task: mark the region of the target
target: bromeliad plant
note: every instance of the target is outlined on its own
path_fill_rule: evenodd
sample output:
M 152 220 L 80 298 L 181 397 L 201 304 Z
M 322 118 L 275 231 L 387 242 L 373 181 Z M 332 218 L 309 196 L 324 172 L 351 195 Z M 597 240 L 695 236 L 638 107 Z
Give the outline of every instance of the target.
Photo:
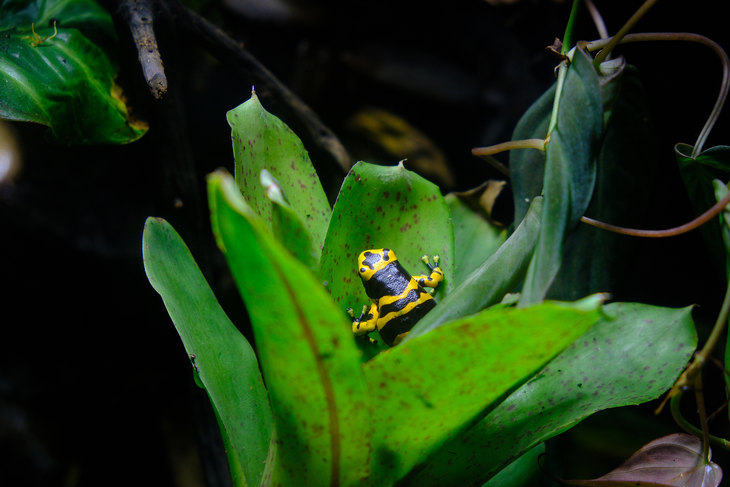
M 235 178 L 221 170 L 208 177 L 208 193 L 213 231 L 245 303 L 254 333 L 255 351 L 224 313 L 183 241 L 168 223 L 155 217 L 147 220 L 143 240 L 145 269 L 152 285 L 161 295 L 193 365 L 196 381 L 207 391 L 218 418 L 235 485 L 479 485 L 487 481 L 503 484 L 499 472 L 512 463 L 512 470 L 533 471 L 544 442 L 599 410 L 653 400 L 671 387 L 698 344 L 689 308 L 673 309 L 634 303 L 601 304 L 606 296 L 592 293 L 612 288 L 602 273 L 582 274 L 582 287 L 563 291 L 585 267 L 596 270 L 611 248 L 613 235 L 575 226 L 587 210 L 606 220 L 605 189 L 627 156 L 619 150 L 642 133 L 645 114 L 635 110 L 642 95 L 634 71 L 621 60 L 602 63 L 581 43 L 561 66 L 558 83 L 523 116 L 514 136 L 541 150 L 518 152 L 511 162 L 518 223 L 509 235 L 488 223 L 456 195 L 442 196 L 437 187 L 399 164 L 389 168 L 358 162 L 346 177 L 332 210 L 301 141 L 278 119 L 264 110 L 256 96 L 228 113 L 234 146 Z M 435 294 L 439 305 L 416 324 L 404 342 L 389 350 L 352 336 L 347 307 L 358 309 L 369 300 L 356 273 L 356 257 L 362 250 L 383 247 L 395 249 L 406 269 L 418 274 L 422 254 L 439 254 L 446 279 Z M 703 447 L 693 456 L 710 482 L 719 481 L 719 469 L 709 462 L 709 452 Z M 583 298 L 573 302 L 544 300 L 549 293 L 563 299 Z M 522 284 L 522 296 L 502 301 Z M 569 244 L 573 261 L 562 258 Z M 637 159 L 644 155 L 632 144 Z
M 164 220 L 149 218 L 144 233 L 144 260 L 150 281 L 162 296 L 194 366 L 195 375 L 210 396 L 220 423 L 236 485 L 392 485 L 437 485 L 482 482 L 508 464 L 596 410 L 653 399 L 669 387 L 696 346 L 689 309 L 668 309 L 636 304 L 614 303 L 600 310 L 600 294 L 574 303 L 548 301 L 519 309 L 508 305 L 493 306 L 522 279 L 537 238 L 542 201 L 537 198 L 520 226 L 507 239 L 453 196 L 443 197 L 434 185 L 404 168 L 356 164 L 346 178 L 332 211 L 301 142 L 282 122 L 264 110 L 255 96 L 227 115 L 233 130 L 236 179 L 221 171 L 209 176 L 208 189 L 213 229 L 247 307 L 255 335 L 256 354 L 222 310 L 181 239 Z M 421 253 L 439 254 L 447 278 L 437 307 L 418 323 L 404 343 L 378 355 L 368 340 L 356 343 L 345 309 L 368 302 L 355 268 L 357 254 L 364 249 L 385 246 L 396 248 L 407 269 L 419 269 Z M 645 381 L 630 380 L 631 372 L 649 367 Z M 536 415 L 548 400 L 554 406 Z M 653 341 L 652 354 L 642 346 Z

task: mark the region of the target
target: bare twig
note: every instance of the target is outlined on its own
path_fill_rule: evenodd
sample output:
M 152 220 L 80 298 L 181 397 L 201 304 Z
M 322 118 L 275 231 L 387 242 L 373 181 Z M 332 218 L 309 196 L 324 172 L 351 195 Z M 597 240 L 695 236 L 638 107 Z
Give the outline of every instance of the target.
M 138 52 L 138 56 L 145 79 L 154 97 L 160 100 L 167 90 L 167 79 L 165 73 L 153 27 L 154 14 L 149 0 L 124 0 L 121 5 L 127 19 Z
M 239 43 L 213 24 L 184 6 L 175 0 L 159 0 L 160 4 L 167 9 L 176 21 L 176 25 L 199 38 L 208 48 L 213 55 L 234 62 L 236 66 L 245 70 L 255 79 L 258 86 L 263 86 L 283 101 L 303 124 L 316 145 L 328 152 L 344 171 L 348 171 L 352 164 L 352 160 L 343 145 L 336 136 L 320 119 L 315 112 L 287 87 L 257 59 Z

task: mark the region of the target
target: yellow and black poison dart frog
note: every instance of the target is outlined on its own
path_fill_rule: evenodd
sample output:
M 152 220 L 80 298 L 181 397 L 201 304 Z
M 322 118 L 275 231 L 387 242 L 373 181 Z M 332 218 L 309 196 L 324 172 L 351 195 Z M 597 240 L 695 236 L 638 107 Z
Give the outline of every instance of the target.
M 428 276 L 424 275 L 411 276 L 403 267 L 392 250 L 385 248 L 366 250 L 358 256 L 358 270 L 367 294 L 373 301 L 369 308 L 364 306 L 360 318 L 354 318 L 351 308 L 347 310 L 353 318 L 352 332 L 357 336 L 367 334 L 377 329 L 386 344 L 394 346 L 401 342 L 412 328 L 436 303 L 431 295 L 424 287 L 436 288 L 443 279 L 443 273 L 438 264 L 439 256 L 434 256 L 432 265 L 425 254 L 421 260 L 428 266 L 431 272 Z

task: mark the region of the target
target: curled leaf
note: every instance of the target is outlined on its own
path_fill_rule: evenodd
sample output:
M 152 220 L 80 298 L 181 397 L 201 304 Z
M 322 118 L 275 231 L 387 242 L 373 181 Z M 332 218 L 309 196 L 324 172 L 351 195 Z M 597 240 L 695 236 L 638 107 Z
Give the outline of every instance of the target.
M 675 433 L 650 442 L 635 453 L 619 467 L 603 476 L 592 480 L 572 480 L 563 482 L 569 485 L 588 486 L 661 486 L 684 487 L 718 487 L 722 478 L 722 470 L 718 465 L 710 461 L 710 454 L 704 460 L 701 440 L 695 436 L 682 433 Z

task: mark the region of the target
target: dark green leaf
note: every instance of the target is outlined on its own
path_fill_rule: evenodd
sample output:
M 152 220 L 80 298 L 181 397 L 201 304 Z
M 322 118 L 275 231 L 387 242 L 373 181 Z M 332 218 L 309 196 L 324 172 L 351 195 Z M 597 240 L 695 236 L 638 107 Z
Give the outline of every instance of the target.
M 559 270 L 562 261 L 565 235 L 573 228 L 585 211 L 592 196 L 596 173 L 595 157 L 603 122 L 602 100 L 598 76 L 595 71 L 590 57 L 581 50 L 576 50 L 572 62 L 568 68 L 564 86 L 558 109 L 557 124 L 551 134 L 546 154 L 544 185 L 543 189 L 545 200 L 536 250 L 529 267 L 523 288 L 520 307 L 541 301 L 545 296 Z
M 117 72 L 115 64 L 101 48 L 86 37 L 86 31 L 94 34 L 107 33 L 106 39 L 114 37 L 111 17 L 93 1 L 82 2 L 29 0 L 17 2 L 3 2 L 0 12 L 0 117 L 17 121 L 27 121 L 47 125 L 56 141 L 72 144 L 128 143 L 141 137 L 147 130 L 147 125 L 130 116 L 120 89 L 114 81 Z M 57 35 L 48 21 L 52 18 L 58 21 Z
M 609 85 L 615 91 L 611 114 L 597 159 L 597 177 L 592 200 L 585 214 L 597 220 L 627 227 L 642 228 L 650 194 L 645 188 L 650 187 L 655 176 L 657 150 L 654 142 L 652 125 L 649 120 L 648 98 L 635 68 L 628 66 L 620 78 L 614 78 Z M 596 292 L 610 292 L 613 296 L 621 295 L 626 281 L 634 278 L 630 265 L 616 265 L 616 261 L 630 263 L 638 240 L 580 223 L 569 235 L 565 243 L 564 258 L 560 271 L 548 294 L 551 299 L 572 300 Z
M 246 200 L 260 218 L 271 228 L 274 224 L 272 218 L 272 204 L 261 181 L 261 171 L 265 169 L 275 178 L 291 208 L 297 215 L 308 232 L 318 260 L 320 251 L 327 229 L 331 209 L 316 172 L 302 143 L 286 124 L 264 109 L 254 92 L 250 99 L 227 113 L 227 118 L 232 130 L 236 182 Z
M 523 453 L 539 443 L 566 430 L 594 412 L 613 407 L 638 404 L 655 398 L 672 385 L 696 347 L 697 339 L 691 316 L 691 308 L 674 309 L 629 303 L 615 303 L 603 307 L 607 317 L 600 321 L 531 380 L 512 394 L 482 421 L 465 434 L 447 443 L 431 457 L 428 465 L 411 484 L 421 486 L 466 485 L 486 480 Z
M 272 480 L 273 485 L 354 485 L 368 475 L 371 442 L 369 401 L 361 368 L 361 359 L 343 311 L 335 305 L 328 293 L 310 270 L 288 252 L 271 234 L 264 223 L 242 197 L 231 176 L 221 171 L 210 176 L 208 183 L 212 222 L 217 241 L 223 251 L 250 316 L 260 361 L 269 392 L 276 428 L 277 455 Z
M 517 226 L 525 216 L 533 198 L 542 194 L 545 168 L 545 152 L 534 149 L 512 150 L 509 155 L 510 181 L 512 186 L 515 211 L 514 225 Z M 514 130 L 512 140 L 519 140 L 537 138 L 544 139 L 547 135 L 555 94 L 555 85 L 553 85 L 524 113 Z
M 145 268 L 150 283 L 161 296 L 190 357 L 197 381 L 206 389 L 217 415 L 227 447 L 228 459 L 235 485 L 258 485 L 262 478 L 273 430 L 273 423 L 267 395 L 263 384 L 255 354 L 246 340 L 230 321 L 220 306 L 186 246 L 174 229 L 165 220 L 150 218 L 146 223 L 143 238 L 143 252 Z
M 370 390 L 370 400 L 377 404 L 377 413 L 373 418 L 375 428 L 373 476 L 378 479 L 377 486 L 403 477 L 446 441 L 478 421 L 492 404 L 525 381 L 549 360 L 574 341 L 599 319 L 600 296 L 593 296 L 576 303 L 547 302 L 522 309 L 500 307 L 488 309 L 476 315 L 452 322 L 417 338 L 402 343 L 386 353 L 382 353 L 365 364 L 364 369 Z

